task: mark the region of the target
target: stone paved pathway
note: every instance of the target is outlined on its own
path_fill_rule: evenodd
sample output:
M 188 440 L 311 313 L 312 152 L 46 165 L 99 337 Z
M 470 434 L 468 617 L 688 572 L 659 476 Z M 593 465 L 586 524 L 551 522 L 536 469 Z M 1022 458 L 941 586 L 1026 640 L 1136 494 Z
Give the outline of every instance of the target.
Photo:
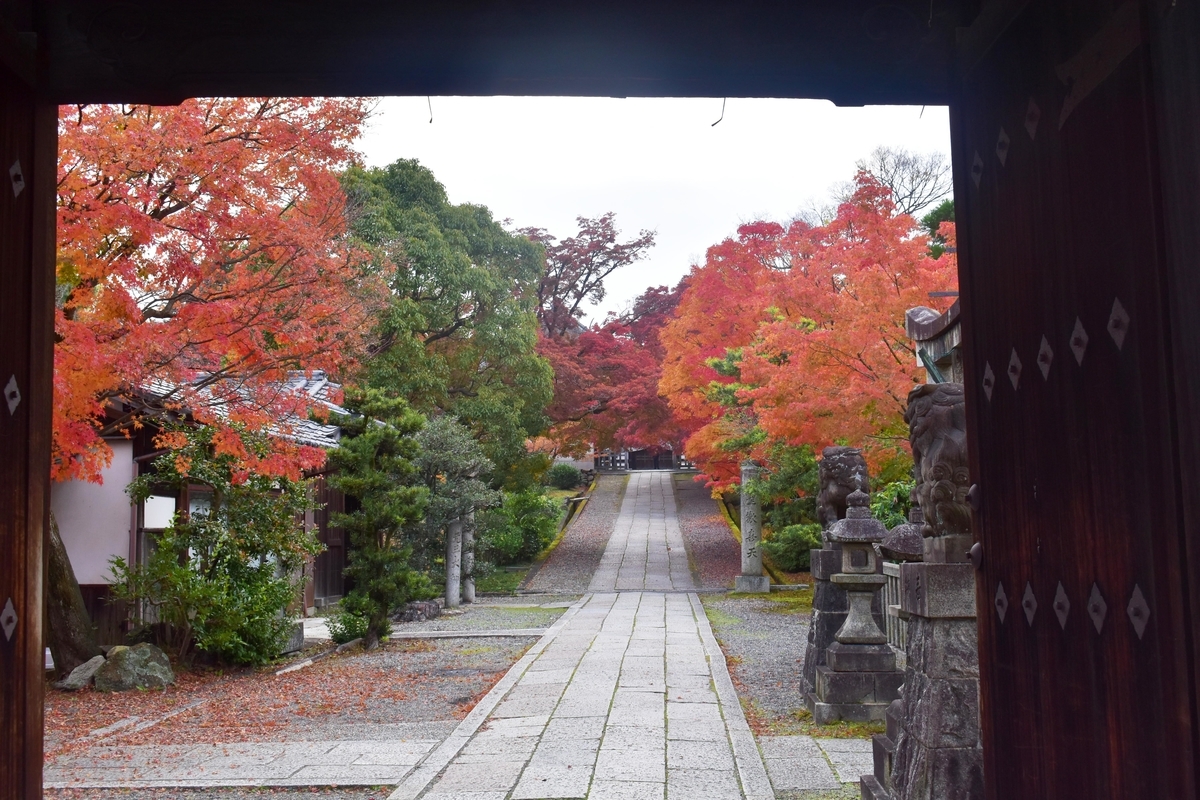
M 688 591 L 696 588 L 689 570 L 686 549 L 677 518 L 671 472 L 635 472 L 630 475 L 623 502 L 611 537 L 589 587 L 589 592 L 630 591 Z
M 696 594 L 679 528 L 669 473 L 633 473 L 617 521 L 588 595 L 556 625 L 543 649 L 510 673 L 513 683 L 502 696 L 494 689 L 494 708 L 476 708 L 488 717 L 475 733 L 467 729 L 457 742 L 448 741 L 405 781 L 392 800 L 536 800 L 542 798 L 588 798 L 592 800 L 767 800 L 774 797 L 765 767 L 737 699 L 726 665 Z
M 60 760 L 47 770 L 47 786 L 153 786 L 399 784 L 391 800 L 540 800 L 547 798 L 617 800 L 773 800 L 777 792 L 829 789 L 869 769 L 869 742 L 829 742 L 803 737 L 764 738 L 761 752 L 746 721 L 722 653 L 696 593 L 676 515 L 670 473 L 633 473 L 589 593 L 566 611 L 445 740 L 359 741 L 123 748 Z

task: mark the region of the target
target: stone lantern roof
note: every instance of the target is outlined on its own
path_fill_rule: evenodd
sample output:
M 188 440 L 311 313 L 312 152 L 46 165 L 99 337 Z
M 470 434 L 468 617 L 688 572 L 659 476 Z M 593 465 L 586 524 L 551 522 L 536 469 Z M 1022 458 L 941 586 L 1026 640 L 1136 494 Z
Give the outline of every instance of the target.
M 846 517 L 833 524 L 827 533 L 831 541 L 845 543 L 874 543 L 882 541 L 888 534 L 886 526 L 872 516 L 868 505 L 870 496 L 859 488 L 848 496 Z

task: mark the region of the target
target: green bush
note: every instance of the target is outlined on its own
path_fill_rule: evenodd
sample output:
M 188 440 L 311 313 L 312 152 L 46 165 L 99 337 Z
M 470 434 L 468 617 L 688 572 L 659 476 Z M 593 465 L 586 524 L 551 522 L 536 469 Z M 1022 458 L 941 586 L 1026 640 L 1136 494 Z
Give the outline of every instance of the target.
M 531 489 L 519 492 L 505 492 L 501 507 L 481 512 L 477 515 L 478 545 L 485 559 L 499 565 L 513 564 L 531 560 L 552 541 L 556 532 L 559 510 L 556 504 L 537 490 Z
M 343 644 L 366 636 L 369 626 L 369 619 L 365 616 L 341 610 L 327 619 L 327 624 L 332 640 L 337 644 Z
M 885 485 L 873 491 L 870 500 L 870 508 L 872 515 L 890 529 L 906 521 L 912 504 L 910 497 L 915 484 L 910 480 L 900 480 Z
M 547 483 L 554 488 L 565 490 L 573 489 L 579 486 L 583 479 L 581 471 L 572 465 L 564 463 L 558 463 L 551 467 L 547 475 Z
M 178 516 L 156 541 L 144 564 L 130 564 L 120 557 L 111 560 L 115 595 L 129 603 L 135 614 L 134 623 L 155 631 L 158 640 L 185 661 L 197 650 L 221 661 L 238 664 L 262 664 L 279 654 L 294 624 L 284 610 L 298 596 L 300 568 L 307 557 L 319 551 L 319 545 L 299 521 L 310 504 L 306 484 L 260 475 L 244 475 L 238 458 L 228 453 L 216 454 L 213 443 L 215 428 L 180 429 L 186 443 L 153 461 L 154 471 L 132 481 L 127 491 L 135 501 L 142 500 L 161 484 L 181 488 L 198 484 L 210 487 L 211 506 L 208 511 Z M 250 449 L 268 453 L 266 441 L 243 431 L 242 440 Z
M 813 523 L 790 525 L 772 533 L 769 538 L 763 541 L 763 549 L 769 555 L 776 566 L 787 572 L 800 572 L 810 569 L 810 550 L 821 547 L 821 525 Z

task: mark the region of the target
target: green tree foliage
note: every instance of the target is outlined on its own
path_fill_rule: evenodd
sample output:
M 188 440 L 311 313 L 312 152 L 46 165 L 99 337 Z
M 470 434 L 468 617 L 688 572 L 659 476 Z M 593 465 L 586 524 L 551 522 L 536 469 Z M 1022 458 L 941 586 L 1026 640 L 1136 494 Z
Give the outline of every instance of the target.
M 332 524 L 344 528 L 350 540 L 346 573 L 353 587 L 342 600 L 342 613 L 366 619 L 365 645 L 372 647 L 389 632 L 389 612 L 412 598 L 429 594 L 428 578 L 410 566 L 412 531 L 422 522 L 428 503 L 428 489 L 422 485 L 413 462 L 421 450 L 414 436 L 423 426 L 425 419 L 401 399 L 389 397 L 377 389 L 348 391 L 344 405 L 351 415 L 335 415 L 333 421 L 341 427 L 342 437 L 338 448 L 329 452 L 330 486 L 348 496 L 347 512 L 332 515 Z
M 120 557 L 112 560 L 116 594 L 164 625 L 157 628 L 166 644 L 185 660 L 197 649 L 222 661 L 240 664 L 260 664 L 280 653 L 293 622 L 282 612 L 298 595 L 300 569 L 305 559 L 320 549 L 300 521 L 311 502 L 304 482 L 245 472 L 243 446 L 259 450 L 259 457 L 270 453 L 270 444 L 262 437 L 243 430 L 228 438 L 217 428 L 206 426 L 175 430 L 168 437 L 174 447 L 153 462 L 153 471 L 134 480 L 127 490 L 136 502 L 165 486 L 178 491 L 199 484 L 211 489 L 208 511 L 180 514 L 159 538 L 144 565 L 130 564 Z
M 764 526 L 777 531 L 789 526 L 817 522 L 816 499 L 819 489 L 818 464 L 809 446 L 791 446 L 777 442 L 768 448 L 763 471 L 760 478 L 747 487 L 748 491 L 758 498 L 762 506 Z
M 488 561 L 498 565 L 505 565 L 530 561 L 553 541 L 560 512 L 556 504 L 535 488 L 505 493 L 501 507 L 483 512 L 477 516 L 478 535 L 483 557 Z
M 393 267 L 390 304 L 378 322 L 377 342 L 365 376 L 366 384 L 405 398 L 417 410 L 428 415 L 452 414 L 471 430 L 496 468 L 494 482 L 512 485 L 527 480 L 533 471 L 524 467 L 526 440 L 548 427 L 544 411 L 552 396 L 553 377 L 549 364 L 537 354 L 537 292 L 546 267 L 543 247 L 525 237 L 506 231 L 483 205 L 450 204 L 445 190 L 429 170 L 413 160 L 401 160 L 383 168 L 349 170 L 343 182 L 351 202 L 354 236 L 370 251 L 378 268 Z
M 939 231 L 943 222 L 955 223 L 955 208 L 953 198 L 947 198 L 920 219 L 921 227 L 930 237 L 929 246 L 930 255 L 935 259 L 939 258 L 945 253 L 947 246 L 947 238 Z
M 501 493 L 490 489 L 484 480 L 493 471 L 493 465 L 468 429 L 450 415 L 433 418 L 415 437 L 422 450 L 413 461 L 420 480 L 427 489 L 429 496 L 418 563 L 427 568 L 431 566 L 436 555 L 442 552 L 437 546 L 445 542 L 443 536 L 447 524 L 454 519 L 465 519 L 471 512 L 501 504 Z

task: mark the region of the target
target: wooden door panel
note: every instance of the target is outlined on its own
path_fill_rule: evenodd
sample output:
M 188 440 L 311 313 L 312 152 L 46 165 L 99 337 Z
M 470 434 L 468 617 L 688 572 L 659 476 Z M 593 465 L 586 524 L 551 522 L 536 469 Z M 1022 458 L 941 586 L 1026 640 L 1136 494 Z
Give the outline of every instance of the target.
M 990 796 L 994 798 L 1192 796 L 1192 740 L 1182 578 L 1168 332 L 1152 84 L 1146 46 L 1137 46 L 1105 67 L 1103 76 L 1064 118 L 1072 60 L 1102 37 L 1112 54 L 1129 29 L 1113 30 L 1114 19 L 1141 25 L 1125 6 L 1060 2 L 1031 5 L 968 77 L 953 115 L 972 470 L 984 500 L 975 524 L 986 555 L 979 586 L 983 731 Z M 1130 612 L 1136 589 L 1146 605 Z

